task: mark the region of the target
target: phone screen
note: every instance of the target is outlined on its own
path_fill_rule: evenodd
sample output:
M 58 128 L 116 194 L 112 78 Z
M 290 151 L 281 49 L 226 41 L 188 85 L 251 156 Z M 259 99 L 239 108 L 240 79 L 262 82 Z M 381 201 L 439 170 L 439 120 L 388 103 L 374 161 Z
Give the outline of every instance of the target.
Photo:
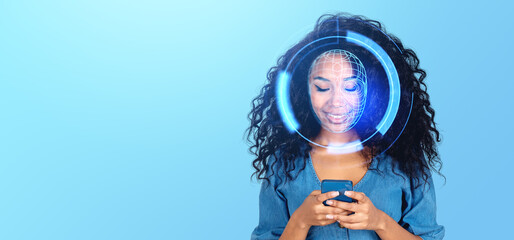
M 346 191 L 353 191 L 353 185 L 352 181 L 348 180 L 336 180 L 326 179 L 322 181 L 321 186 L 321 192 L 324 193 L 332 191 L 339 191 L 339 195 L 333 198 L 332 199 L 340 201 L 350 202 L 354 202 L 355 201 L 351 198 L 344 195 L 345 190 Z M 325 206 L 329 206 L 326 202 L 325 200 L 323 203 Z

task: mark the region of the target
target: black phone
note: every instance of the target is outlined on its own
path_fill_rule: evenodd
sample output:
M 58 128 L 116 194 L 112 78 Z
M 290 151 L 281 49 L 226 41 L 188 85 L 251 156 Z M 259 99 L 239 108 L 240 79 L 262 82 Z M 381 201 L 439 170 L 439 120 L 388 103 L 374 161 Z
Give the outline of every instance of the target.
M 338 191 L 339 195 L 333 198 L 332 199 L 340 201 L 349 202 L 355 202 L 355 200 L 345 195 L 344 194 L 345 191 L 353 191 L 353 184 L 351 180 L 342 180 L 324 179 L 321 184 L 321 192 L 324 193 L 332 191 Z M 325 206 L 329 206 L 326 202 L 325 200 L 323 203 Z

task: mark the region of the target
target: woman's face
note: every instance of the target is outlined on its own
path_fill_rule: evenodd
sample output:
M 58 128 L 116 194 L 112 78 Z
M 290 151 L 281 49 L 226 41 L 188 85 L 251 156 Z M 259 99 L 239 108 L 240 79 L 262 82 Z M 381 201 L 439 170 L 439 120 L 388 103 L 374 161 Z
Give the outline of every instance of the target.
M 358 59 L 352 54 L 343 50 L 336 51 L 332 50 L 321 54 L 313 63 L 310 70 L 309 79 L 309 92 L 313 110 L 317 117 L 322 127 L 329 131 L 336 133 L 340 133 L 345 132 L 352 128 L 360 117 L 364 108 L 366 95 L 366 77 L 364 68 Z

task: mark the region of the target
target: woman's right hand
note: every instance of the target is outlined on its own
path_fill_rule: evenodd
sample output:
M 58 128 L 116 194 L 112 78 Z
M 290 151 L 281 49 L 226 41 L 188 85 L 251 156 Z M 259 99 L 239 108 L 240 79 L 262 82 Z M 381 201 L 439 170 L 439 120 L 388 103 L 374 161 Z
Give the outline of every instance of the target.
M 334 197 L 338 196 L 339 192 L 335 191 L 328 192 L 322 194 L 320 190 L 315 190 L 307 197 L 302 204 L 293 214 L 296 219 L 300 224 L 304 228 L 309 228 L 312 226 L 323 226 L 337 222 L 334 219 L 334 215 L 348 215 L 352 212 L 331 206 L 325 206 L 322 202 Z

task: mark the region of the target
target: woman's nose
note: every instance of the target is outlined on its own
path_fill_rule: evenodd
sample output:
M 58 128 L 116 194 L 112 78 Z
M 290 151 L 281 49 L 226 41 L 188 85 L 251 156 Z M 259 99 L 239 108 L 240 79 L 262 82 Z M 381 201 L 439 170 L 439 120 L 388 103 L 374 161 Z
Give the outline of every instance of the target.
M 339 88 L 337 88 L 333 96 L 332 97 L 331 102 L 332 106 L 337 107 L 341 107 L 345 105 L 346 105 L 346 101 L 344 97 L 343 91 Z

